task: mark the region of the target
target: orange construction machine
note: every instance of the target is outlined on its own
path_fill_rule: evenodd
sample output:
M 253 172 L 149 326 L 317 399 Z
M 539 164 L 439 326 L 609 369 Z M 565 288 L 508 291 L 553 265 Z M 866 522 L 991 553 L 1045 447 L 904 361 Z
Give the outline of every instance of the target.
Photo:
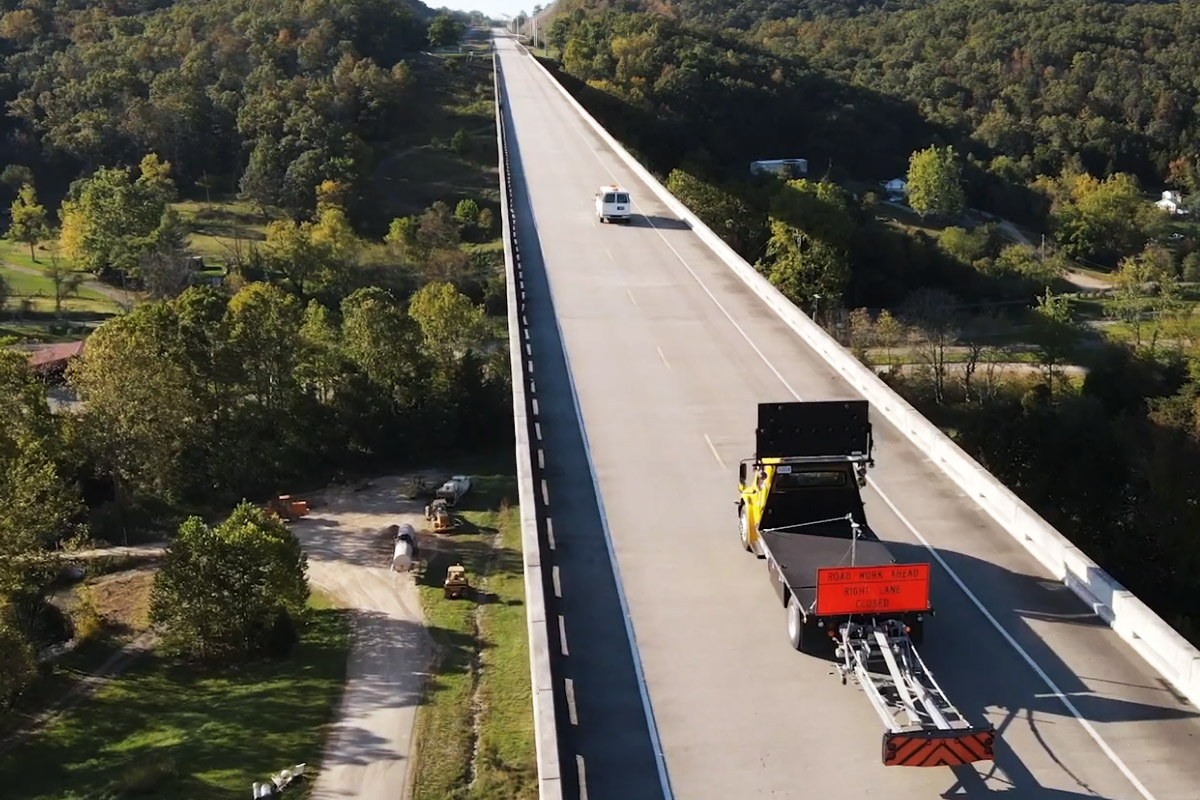
M 306 515 L 309 510 L 307 502 L 300 500 L 293 500 L 290 495 L 280 495 L 268 502 L 265 507 L 267 511 L 275 514 L 288 523 Z
M 437 498 L 425 507 L 425 518 L 433 523 L 433 531 L 438 532 L 448 530 L 454 526 L 450 515 L 447 501 L 442 498 Z

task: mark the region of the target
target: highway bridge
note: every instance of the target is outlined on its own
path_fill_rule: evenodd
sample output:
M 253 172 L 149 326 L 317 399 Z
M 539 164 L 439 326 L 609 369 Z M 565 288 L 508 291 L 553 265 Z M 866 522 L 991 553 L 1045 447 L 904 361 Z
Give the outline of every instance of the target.
M 828 663 L 790 649 L 784 615 L 759 561 L 740 548 L 735 515 L 737 461 L 752 454 L 757 403 L 860 396 L 667 208 L 580 116 L 547 74 L 512 39 L 497 38 L 516 232 L 530 336 L 537 458 L 555 588 L 549 601 L 561 710 L 559 729 L 563 796 L 598 800 L 810 798 L 1081 800 L 1088 798 L 1200 799 L 1200 717 L 1168 683 L 894 428 L 874 413 L 877 464 L 866 496 L 868 519 L 901 560 L 932 561 L 935 617 L 921 651 L 949 696 L 969 719 L 996 725 L 997 759 L 967 768 L 915 769 L 880 765 L 880 722 L 859 689 L 841 684 Z M 611 181 L 632 189 L 637 215 L 629 226 L 601 225 L 593 214 L 593 192 Z

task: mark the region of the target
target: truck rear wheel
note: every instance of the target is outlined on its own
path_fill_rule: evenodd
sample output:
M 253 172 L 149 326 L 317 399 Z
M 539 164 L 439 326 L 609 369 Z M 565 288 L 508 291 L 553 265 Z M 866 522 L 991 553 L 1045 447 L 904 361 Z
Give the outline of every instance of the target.
M 804 652 L 804 626 L 800 606 L 794 595 L 789 598 L 787 611 L 788 619 L 788 629 L 789 639 L 793 648 L 798 651 Z

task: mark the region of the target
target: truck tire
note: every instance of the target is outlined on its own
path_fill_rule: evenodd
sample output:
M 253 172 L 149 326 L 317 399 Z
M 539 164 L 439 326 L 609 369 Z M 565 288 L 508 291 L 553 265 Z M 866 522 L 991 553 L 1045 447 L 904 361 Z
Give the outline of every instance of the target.
M 799 604 L 794 595 L 789 598 L 787 611 L 788 619 L 788 629 L 789 639 L 793 648 L 798 651 L 804 652 L 804 625 Z
M 748 552 L 753 552 L 752 548 L 748 540 L 748 522 L 746 514 L 745 506 L 741 505 L 738 512 L 739 522 L 739 532 L 743 547 Z

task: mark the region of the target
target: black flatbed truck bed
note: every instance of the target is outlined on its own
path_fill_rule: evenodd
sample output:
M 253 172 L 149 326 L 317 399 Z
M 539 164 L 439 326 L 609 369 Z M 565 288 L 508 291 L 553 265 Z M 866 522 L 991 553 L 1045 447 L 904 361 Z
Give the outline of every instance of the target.
M 850 565 L 851 542 L 847 539 L 801 533 L 764 531 L 761 535 L 768 560 L 777 566 L 783 580 L 805 609 L 810 608 L 815 599 L 818 569 Z M 855 566 L 866 567 L 892 564 L 896 561 L 884 544 L 878 540 L 864 539 L 855 544 Z
M 799 606 L 799 624 L 802 628 L 793 634 L 793 643 L 799 650 L 812 651 L 822 644 L 833 644 L 829 632 L 836 632 L 840 624 L 848 622 L 864 623 L 875 616 L 870 614 L 840 615 L 820 618 L 815 612 L 818 570 L 851 565 L 851 539 L 794 532 L 764 531 L 760 533 L 763 555 L 767 562 L 769 576 L 777 597 L 784 606 L 791 607 L 793 597 Z M 897 562 L 885 545 L 877 539 L 860 537 L 872 535 L 863 530 L 854 546 L 853 567 L 891 566 Z M 923 639 L 924 612 L 904 612 L 887 615 L 905 622 L 916 645 Z M 789 629 L 796 626 L 789 620 Z

